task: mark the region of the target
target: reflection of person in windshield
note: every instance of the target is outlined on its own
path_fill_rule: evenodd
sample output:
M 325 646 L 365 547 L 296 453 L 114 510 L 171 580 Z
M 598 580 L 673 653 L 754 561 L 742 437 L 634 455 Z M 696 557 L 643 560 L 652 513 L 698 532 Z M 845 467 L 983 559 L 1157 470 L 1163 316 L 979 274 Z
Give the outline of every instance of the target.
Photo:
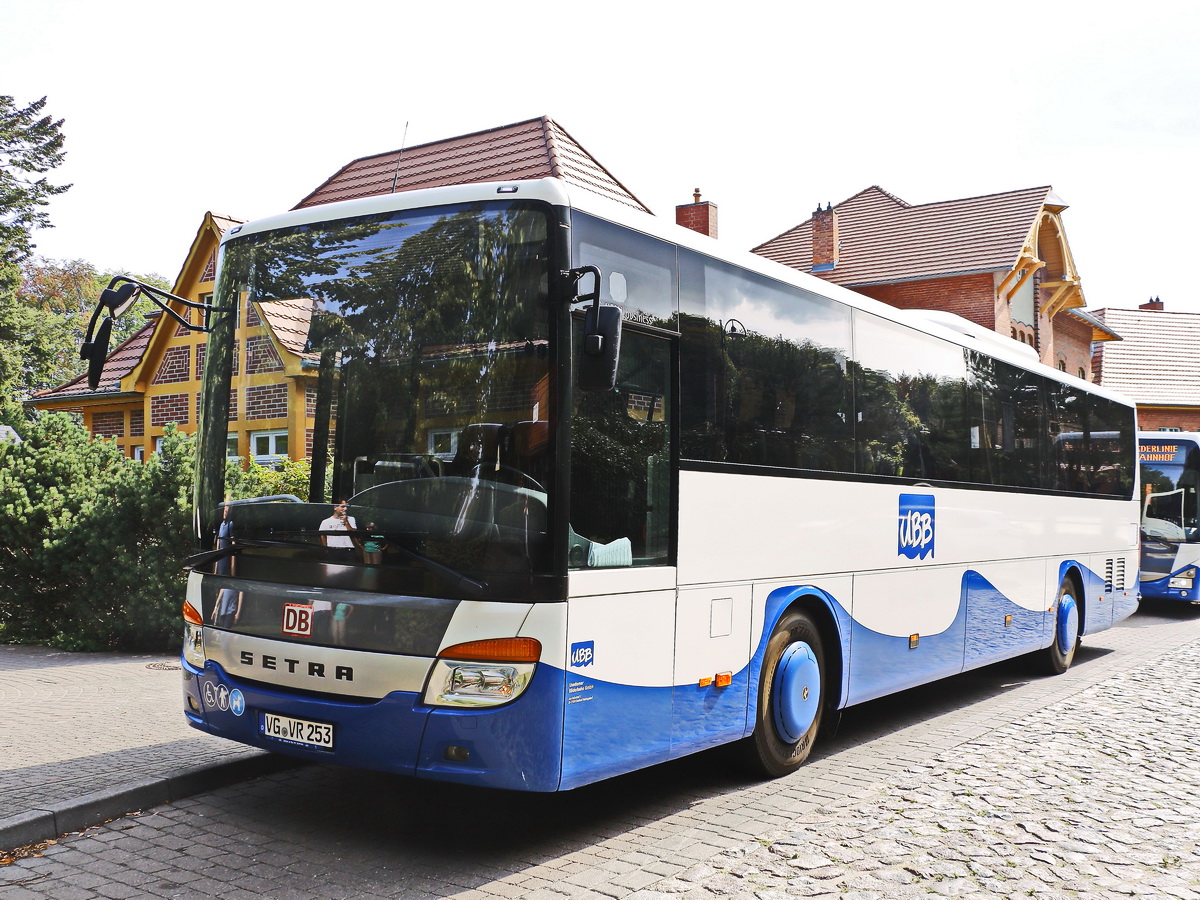
M 366 527 L 369 533 L 362 541 L 363 561 L 369 565 L 379 565 L 382 561 L 382 553 L 387 539 L 381 534 L 373 533 L 376 526 L 374 522 L 369 522 Z
M 339 500 L 334 506 L 332 515 L 321 522 L 319 528 L 322 544 L 332 551 L 329 555 L 334 562 L 354 562 L 355 558 L 356 539 L 351 534 L 323 534 L 327 532 L 348 532 L 358 529 L 354 518 L 348 515 L 348 506 L 345 500 Z
M 219 627 L 228 628 L 237 622 L 240 616 L 243 596 L 241 592 L 227 587 L 220 590 L 213 613 L 213 624 Z M 222 506 L 222 521 L 218 529 L 215 549 L 222 550 L 229 548 L 234 540 L 234 522 L 231 516 L 231 507 L 228 501 Z M 215 571 L 218 576 L 236 576 L 236 556 L 230 553 L 217 561 Z

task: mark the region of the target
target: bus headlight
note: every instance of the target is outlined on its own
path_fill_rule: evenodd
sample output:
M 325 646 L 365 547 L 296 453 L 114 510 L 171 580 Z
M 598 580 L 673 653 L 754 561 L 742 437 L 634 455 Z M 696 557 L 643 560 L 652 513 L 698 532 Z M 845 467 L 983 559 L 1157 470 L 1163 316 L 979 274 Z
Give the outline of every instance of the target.
M 504 665 L 453 662 L 438 660 L 426 691 L 425 702 L 437 706 L 464 706 L 473 707 L 494 706 L 509 702 L 521 694 L 528 684 L 533 672 L 534 664 Z
M 185 623 L 183 642 L 183 655 L 186 661 L 196 668 L 203 669 L 206 661 L 203 646 L 203 627 L 189 623 Z
M 1182 589 L 1187 590 L 1192 588 L 1196 574 L 1196 568 L 1192 567 L 1182 571 L 1169 579 L 1169 588 Z
M 435 662 L 425 691 L 424 703 L 434 706 L 467 707 L 490 707 L 512 702 L 528 687 L 540 656 L 540 642 L 530 638 L 503 638 L 469 642 L 445 648 Z

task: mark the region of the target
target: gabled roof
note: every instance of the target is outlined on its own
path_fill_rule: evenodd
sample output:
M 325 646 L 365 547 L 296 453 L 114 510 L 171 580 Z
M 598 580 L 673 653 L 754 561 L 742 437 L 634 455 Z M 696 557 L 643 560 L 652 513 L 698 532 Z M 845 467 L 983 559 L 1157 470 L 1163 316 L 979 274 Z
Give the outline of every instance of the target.
M 173 291 L 178 293 L 186 287 L 188 271 L 199 262 L 202 267 L 215 260 L 216 246 L 208 247 L 209 242 L 204 240 L 207 235 L 214 234 L 218 245 L 221 236 L 231 228 L 245 221 L 207 211 L 203 218 L 179 272 L 173 285 Z M 195 273 L 196 280 L 203 281 L 208 273 L 204 268 Z M 203 260 L 199 258 L 204 251 L 208 251 Z
M 854 286 L 1012 269 L 1044 205 L 1057 211 L 1065 207 L 1049 186 L 921 205 L 912 205 L 874 185 L 832 207 L 838 215 L 840 258 L 835 268 L 821 273 L 822 278 L 838 284 Z M 813 218 L 754 248 L 753 252 L 808 272 L 813 264 L 812 234 Z
M 88 388 L 86 372 L 67 382 L 54 388 L 36 393 L 31 397 L 31 401 L 55 401 L 68 398 L 89 398 L 121 393 L 121 380 L 133 371 L 142 358 L 157 324 L 159 315 L 148 319 L 144 325 L 128 339 L 109 352 L 96 390 Z
M 1104 309 L 1095 311 L 1094 315 L 1123 338 L 1120 342 L 1105 343 L 1102 352 L 1101 382 L 1104 386 L 1126 394 L 1140 404 L 1175 406 L 1200 406 L 1200 314 L 1157 310 Z
M 297 209 L 338 201 L 423 188 L 494 181 L 510 181 L 554 177 L 647 213 L 651 211 L 551 118 L 542 117 L 479 132 L 357 159 L 341 169 L 297 204 Z

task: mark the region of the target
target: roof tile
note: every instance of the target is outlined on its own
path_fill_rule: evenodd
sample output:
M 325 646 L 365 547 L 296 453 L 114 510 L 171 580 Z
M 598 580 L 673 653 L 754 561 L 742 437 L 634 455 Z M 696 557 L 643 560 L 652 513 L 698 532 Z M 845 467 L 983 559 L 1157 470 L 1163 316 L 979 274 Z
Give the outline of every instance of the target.
M 297 209 L 344 200 L 432 187 L 495 181 L 527 180 L 553 176 L 628 206 L 647 212 L 651 211 L 552 119 L 544 117 L 359 159 L 346 165 L 296 205 Z
M 1197 406 L 1200 401 L 1200 314 L 1161 310 L 1119 309 L 1095 310 L 1094 315 L 1122 337 L 1122 341 L 1105 343 L 1102 347 L 1101 381 L 1105 386 L 1126 394 L 1140 404 Z
M 1011 268 L 1051 190 L 1049 186 L 914 206 L 873 185 L 833 207 L 838 216 L 840 246 L 838 266 L 822 275 L 824 279 L 843 285 L 854 286 Z M 806 272 L 812 267 L 812 217 L 804 222 L 755 248 L 754 252 Z

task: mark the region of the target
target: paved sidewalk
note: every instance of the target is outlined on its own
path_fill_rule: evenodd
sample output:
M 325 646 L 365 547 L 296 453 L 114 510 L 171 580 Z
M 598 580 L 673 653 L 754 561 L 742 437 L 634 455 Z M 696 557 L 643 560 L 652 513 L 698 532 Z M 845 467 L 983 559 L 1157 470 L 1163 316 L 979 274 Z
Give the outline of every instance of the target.
M 182 710 L 180 664 L 176 657 L 106 653 L 71 653 L 39 647 L 0 645 L 0 852 L 77 831 L 118 816 L 279 769 L 295 762 L 196 731 L 186 724 Z

